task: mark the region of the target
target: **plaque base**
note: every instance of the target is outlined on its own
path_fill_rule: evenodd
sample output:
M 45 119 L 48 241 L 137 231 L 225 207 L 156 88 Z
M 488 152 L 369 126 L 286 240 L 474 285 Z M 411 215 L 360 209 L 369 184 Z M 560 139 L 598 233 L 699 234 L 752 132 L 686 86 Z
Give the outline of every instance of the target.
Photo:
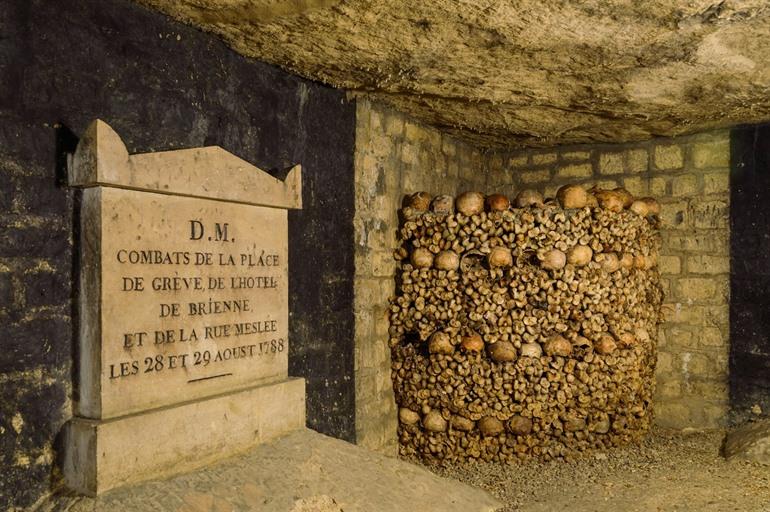
M 95 496 L 118 486 L 189 471 L 243 451 L 286 433 L 305 427 L 305 384 L 302 378 L 291 378 L 283 381 L 250 388 L 193 402 L 102 421 L 75 417 L 65 427 L 65 450 L 62 469 L 66 486 L 80 493 Z

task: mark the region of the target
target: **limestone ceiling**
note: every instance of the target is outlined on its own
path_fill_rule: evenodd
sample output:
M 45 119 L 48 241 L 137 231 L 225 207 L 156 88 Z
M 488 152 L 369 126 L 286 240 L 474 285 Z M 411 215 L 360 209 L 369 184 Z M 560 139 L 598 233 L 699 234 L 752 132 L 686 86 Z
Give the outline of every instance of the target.
M 236 51 L 331 85 L 374 96 L 422 120 L 481 145 L 514 147 L 637 140 L 657 136 L 668 136 L 745 123 L 770 121 L 770 0 L 292 0 L 140 0 L 156 9 L 223 37 Z

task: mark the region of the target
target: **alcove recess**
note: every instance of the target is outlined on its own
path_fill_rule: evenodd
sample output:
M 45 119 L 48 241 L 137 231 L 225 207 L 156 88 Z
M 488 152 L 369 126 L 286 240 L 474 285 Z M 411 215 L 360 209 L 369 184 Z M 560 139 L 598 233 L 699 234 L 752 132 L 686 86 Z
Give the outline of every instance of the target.
M 537 192 L 522 191 L 511 204 L 505 196 L 469 192 L 454 198 L 420 192 L 406 198 L 401 214 L 400 243 L 394 254 L 399 263 L 396 292 L 390 308 L 390 339 L 394 388 L 399 411 L 400 454 L 445 463 L 470 459 L 507 462 L 531 457 L 548 460 L 637 441 L 651 426 L 657 341 L 663 295 L 657 268 L 659 205 L 653 198 L 634 199 L 625 189 L 602 190 L 570 185 L 560 188 L 556 199 L 544 200 Z

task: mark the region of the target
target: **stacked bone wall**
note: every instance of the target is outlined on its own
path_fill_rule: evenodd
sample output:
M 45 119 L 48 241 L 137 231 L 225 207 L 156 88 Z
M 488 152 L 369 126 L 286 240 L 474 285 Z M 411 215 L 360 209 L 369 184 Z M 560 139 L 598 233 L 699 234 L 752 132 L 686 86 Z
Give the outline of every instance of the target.
M 656 373 L 655 422 L 670 427 L 706 427 L 724 425 L 728 412 L 729 250 L 729 133 L 723 132 L 621 145 L 593 145 L 513 152 L 497 150 L 480 151 L 379 104 L 360 99 L 357 103 L 356 156 L 355 270 L 356 376 L 356 439 L 364 446 L 392 451 L 397 438 L 384 307 L 392 293 L 396 267 L 389 255 L 396 243 L 396 212 L 404 195 L 420 190 L 454 194 L 467 190 L 499 191 L 513 197 L 519 189 L 532 188 L 552 195 L 562 183 L 621 185 L 638 195 L 654 195 L 662 204 L 660 273 L 666 297 Z
M 460 460 L 510 461 L 532 457 L 548 460 L 623 444 L 639 439 L 651 424 L 657 337 L 662 293 L 656 264 L 659 245 L 654 215 L 646 218 L 628 210 L 610 211 L 602 201 L 602 207 L 566 209 L 552 205 L 471 214 L 420 212 L 410 207 L 402 211 L 399 277 L 396 295 L 391 305 L 390 326 L 394 388 L 399 410 L 400 453 L 446 464 Z
M 396 412 L 391 377 L 387 311 L 389 299 L 393 295 L 396 266 L 393 254 L 398 226 L 398 210 L 405 192 L 425 189 L 452 194 L 464 190 L 482 188 L 485 177 L 483 170 L 485 156 L 478 150 L 436 130 L 417 123 L 401 113 L 360 98 L 357 105 L 355 164 L 355 306 L 356 441 L 361 446 L 396 454 Z
M 665 321 L 661 327 L 657 369 L 656 423 L 669 427 L 718 427 L 726 423 L 729 407 L 728 365 L 729 345 L 729 216 L 730 134 L 724 131 L 688 137 L 661 139 L 627 145 L 592 145 L 510 153 L 494 153 L 489 156 L 490 174 L 487 190 L 511 194 L 524 188 L 532 188 L 550 194 L 565 183 L 597 183 L 605 187 L 623 186 L 634 194 L 655 196 L 662 204 L 660 272 L 666 296 L 664 307 Z

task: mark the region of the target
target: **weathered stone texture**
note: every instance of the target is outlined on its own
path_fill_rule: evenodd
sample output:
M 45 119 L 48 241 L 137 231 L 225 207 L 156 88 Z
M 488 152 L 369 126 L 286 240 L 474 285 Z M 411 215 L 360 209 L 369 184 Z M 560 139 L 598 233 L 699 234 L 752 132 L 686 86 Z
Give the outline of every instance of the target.
M 770 419 L 746 424 L 727 434 L 723 448 L 725 457 L 730 460 L 735 459 L 742 459 L 758 463 L 763 465 L 770 466 Z
M 491 512 L 498 509 L 502 504 L 483 489 L 442 477 L 419 465 L 369 451 L 307 429 L 302 429 L 223 462 L 174 477 L 126 486 L 95 498 L 68 496 L 55 496 L 43 501 L 35 512 L 248 512 L 400 512 L 413 510 L 451 512 Z
M 0 154 L 0 323 L 3 332 L 2 353 L 0 360 L 0 473 L 0 510 L 32 503 L 39 495 L 41 487 L 49 480 L 54 454 L 54 435 L 72 411 L 67 399 L 71 393 L 69 366 L 70 348 L 69 342 L 72 326 L 70 298 L 72 239 L 70 234 L 68 209 L 73 205 L 72 194 L 59 187 L 53 179 L 46 180 L 39 168 L 20 164 L 10 154 Z
M 730 155 L 729 132 L 719 132 L 689 137 L 653 140 L 649 142 L 614 146 L 581 146 L 559 148 L 559 161 L 538 171 L 512 170 L 512 185 L 488 186 L 487 192 L 499 191 L 512 196 L 523 188 L 533 188 L 552 196 L 561 184 L 576 183 L 606 187 L 623 186 L 637 196 L 653 195 L 662 203 L 662 246 L 659 266 L 667 299 L 664 309 L 666 320 L 662 326 L 657 373 L 658 388 L 656 407 L 657 422 L 663 426 L 682 427 L 688 426 L 711 427 L 725 424 L 728 408 L 729 292 L 729 172 Z M 578 164 L 572 162 L 576 153 L 596 154 L 589 163 Z M 507 155 L 506 161 L 526 161 L 530 152 L 524 151 Z M 547 173 L 552 173 L 553 179 L 546 180 Z
M 769 120 L 767 86 L 770 81 L 770 68 L 767 63 L 770 10 L 764 0 L 657 0 L 653 2 L 617 2 L 534 0 L 514 2 L 433 0 L 429 2 L 390 0 L 271 2 L 236 0 L 139 0 L 151 6 L 221 36 L 237 51 L 284 67 L 298 73 L 343 88 L 372 91 L 377 97 L 422 120 L 480 145 L 510 147 L 637 141 L 656 136 L 671 136 Z M 537 155 L 537 163 L 548 163 L 554 153 Z M 287 12 L 287 5 L 305 5 L 304 12 Z M 700 167 L 701 153 L 696 151 L 694 163 Z M 677 164 L 676 155 L 667 165 Z
M 390 350 L 388 346 L 388 300 L 393 293 L 396 265 L 392 255 L 396 246 L 395 235 L 398 228 L 398 214 L 404 195 L 423 190 L 435 194 L 455 194 L 472 189 L 484 190 L 487 165 L 502 170 L 489 176 L 504 180 L 511 175 L 502 171 L 503 163 L 499 156 L 488 156 L 432 128 L 427 127 L 394 110 L 360 98 L 357 105 L 357 120 L 355 166 L 355 296 L 356 440 L 363 446 L 395 453 L 397 418 L 390 374 Z

